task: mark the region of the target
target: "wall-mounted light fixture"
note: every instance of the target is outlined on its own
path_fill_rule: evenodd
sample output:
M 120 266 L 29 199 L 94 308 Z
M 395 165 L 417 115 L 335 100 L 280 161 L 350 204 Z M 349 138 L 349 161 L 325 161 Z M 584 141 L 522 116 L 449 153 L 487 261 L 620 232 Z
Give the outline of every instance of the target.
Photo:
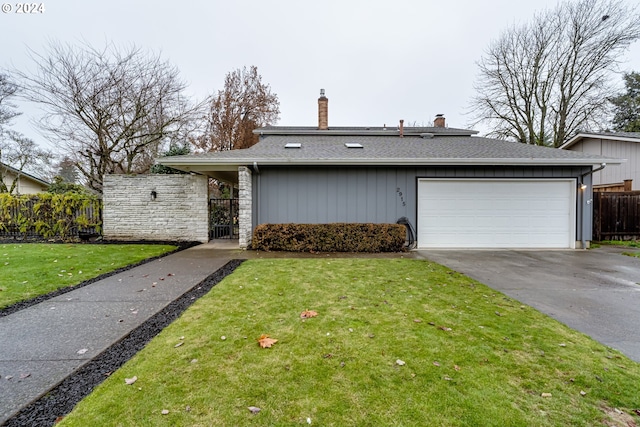
M 151 201 L 155 201 L 157 198 L 157 192 L 154 190 L 152 190 L 150 194 L 150 199 Z
M 587 186 L 587 185 L 583 183 L 580 185 L 580 189 L 582 190 L 586 190 Z

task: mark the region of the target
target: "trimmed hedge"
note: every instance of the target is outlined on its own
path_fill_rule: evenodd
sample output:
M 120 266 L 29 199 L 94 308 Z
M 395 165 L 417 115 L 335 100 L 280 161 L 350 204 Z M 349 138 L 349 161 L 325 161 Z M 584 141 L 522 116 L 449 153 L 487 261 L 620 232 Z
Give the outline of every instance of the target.
M 261 224 L 254 229 L 251 249 L 269 251 L 311 252 L 365 252 L 369 253 L 386 252 L 399 252 L 404 250 L 406 235 L 405 225 L 393 224 L 351 223 L 333 223 L 329 224 Z
M 102 203 L 98 196 L 70 193 L 61 194 L 41 193 L 34 195 L 15 196 L 4 193 L 0 195 L 0 237 L 19 238 L 32 238 L 69 240 L 78 237 L 79 233 L 85 232 L 93 234 L 100 234 L 102 225 L 101 215 Z

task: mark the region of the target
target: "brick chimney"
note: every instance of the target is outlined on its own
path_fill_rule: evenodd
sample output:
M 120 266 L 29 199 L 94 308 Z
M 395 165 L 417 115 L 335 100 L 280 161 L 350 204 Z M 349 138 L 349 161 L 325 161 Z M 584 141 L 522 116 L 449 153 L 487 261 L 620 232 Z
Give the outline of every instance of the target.
M 399 137 L 402 138 L 403 138 L 404 130 L 404 121 L 402 118 L 399 122 Z
M 445 127 L 445 118 L 443 114 L 437 114 L 435 119 L 434 120 L 434 127 L 438 127 L 443 128 Z
M 324 89 L 320 89 L 320 97 L 318 100 L 318 130 L 328 130 L 328 99 L 325 95 Z

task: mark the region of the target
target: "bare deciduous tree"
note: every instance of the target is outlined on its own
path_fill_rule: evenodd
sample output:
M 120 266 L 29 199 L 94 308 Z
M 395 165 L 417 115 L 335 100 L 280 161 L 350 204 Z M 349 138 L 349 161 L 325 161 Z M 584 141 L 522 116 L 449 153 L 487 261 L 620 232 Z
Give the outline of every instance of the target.
M 31 74 L 15 71 L 22 81 L 24 98 L 42 105 L 46 114 L 40 125 L 46 134 L 66 148 L 66 155 L 72 156 L 87 185 L 98 192 L 102 190 L 103 175 L 111 173 L 140 173 L 148 171 L 152 163 L 149 159 L 158 154 L 162 146 L 176 140 L 185 139 L 192 123 L 194 112 L 197 108 L 183 95 L 186 85 L 179 78 L 179 71 L 158 55 L 146 53 L 134 46 L 124 52 L 110 45 L 100 51 L 87 45 L 75 46 L 51 43 L 46 55 L 31 53 L 37 69 Z
M 262 82 L 256 66 L 248 68 L 238 69 L 226 75 L 224 88 L 211 98 L 207 120 L 207 128 L 204 134 L 195 140 L 194 144 L 200 149 L 206 151 L 222 151 L 249 147 L 257 143 L 257 136 L 252 133 L 254 129 L 267 125 L 274 124 L 279 118 L 279 102 L 276 94 L 272 93 L 269 85 Z
M 486 123 L 492 129 L 490 136 L 516 140 L 523 143 L 558 147 L 577 130 L 597 127 L 603 122 L 609 106 L 607 100 L 612 91 L 610 80 L 623 52 L 640 37 L 640 14 L 619 0 L 580 0 L 560 4 L 555 9 L 536 15 L 530 24 L 512 27 L 505 31 L 498 40 L 492 43 L 479 63 L 480 72 L 475 87 L 477 94 L 471 105 L 475 123 Z
M 8 75 L 0 73 L 0 133 L 4 126 L 13 118 L 21 114 L 15 110 L 16 106 L 11 103 L 11 99 L 15 97 L 18 89 L 17 85 L 10 80 Z

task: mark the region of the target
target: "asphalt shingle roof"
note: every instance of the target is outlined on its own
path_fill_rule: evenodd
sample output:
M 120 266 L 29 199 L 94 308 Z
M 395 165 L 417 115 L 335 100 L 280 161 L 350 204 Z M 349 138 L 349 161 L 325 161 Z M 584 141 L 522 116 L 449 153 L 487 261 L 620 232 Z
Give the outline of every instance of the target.
M 436 136 L 432 137 L 408 136 L 401 138 L 397 136 L 353 135 L 283 135 L 275 134 L 263 136 L 257 144 L 247 149 L 179 156 L 161 159 L 160 162 L 169 166 L 183 164 L 193 161 L 202 164 L 209 162 L 213 164 L 250 164 L 257 162 L 292 164 L 347 164 L 351 162 L 355 164 L 382 164 L 386 162 L 393 164 L 406 162 L 411 164 L 424 163 L 424 164 L 450 162 L 470 163 L 477 162 L 500 164 L 530 163 L 569 164 L 595 164 L 607 160 L 611 163 L 620 163 L 615 159 L 603 159 L 602 156 L 487 138 L 467 136 Z M 347 148 L 344 143 L 359 143 L 363 148 Z M 301 148 L 284 148 L 287 143 L 299 143 Z

